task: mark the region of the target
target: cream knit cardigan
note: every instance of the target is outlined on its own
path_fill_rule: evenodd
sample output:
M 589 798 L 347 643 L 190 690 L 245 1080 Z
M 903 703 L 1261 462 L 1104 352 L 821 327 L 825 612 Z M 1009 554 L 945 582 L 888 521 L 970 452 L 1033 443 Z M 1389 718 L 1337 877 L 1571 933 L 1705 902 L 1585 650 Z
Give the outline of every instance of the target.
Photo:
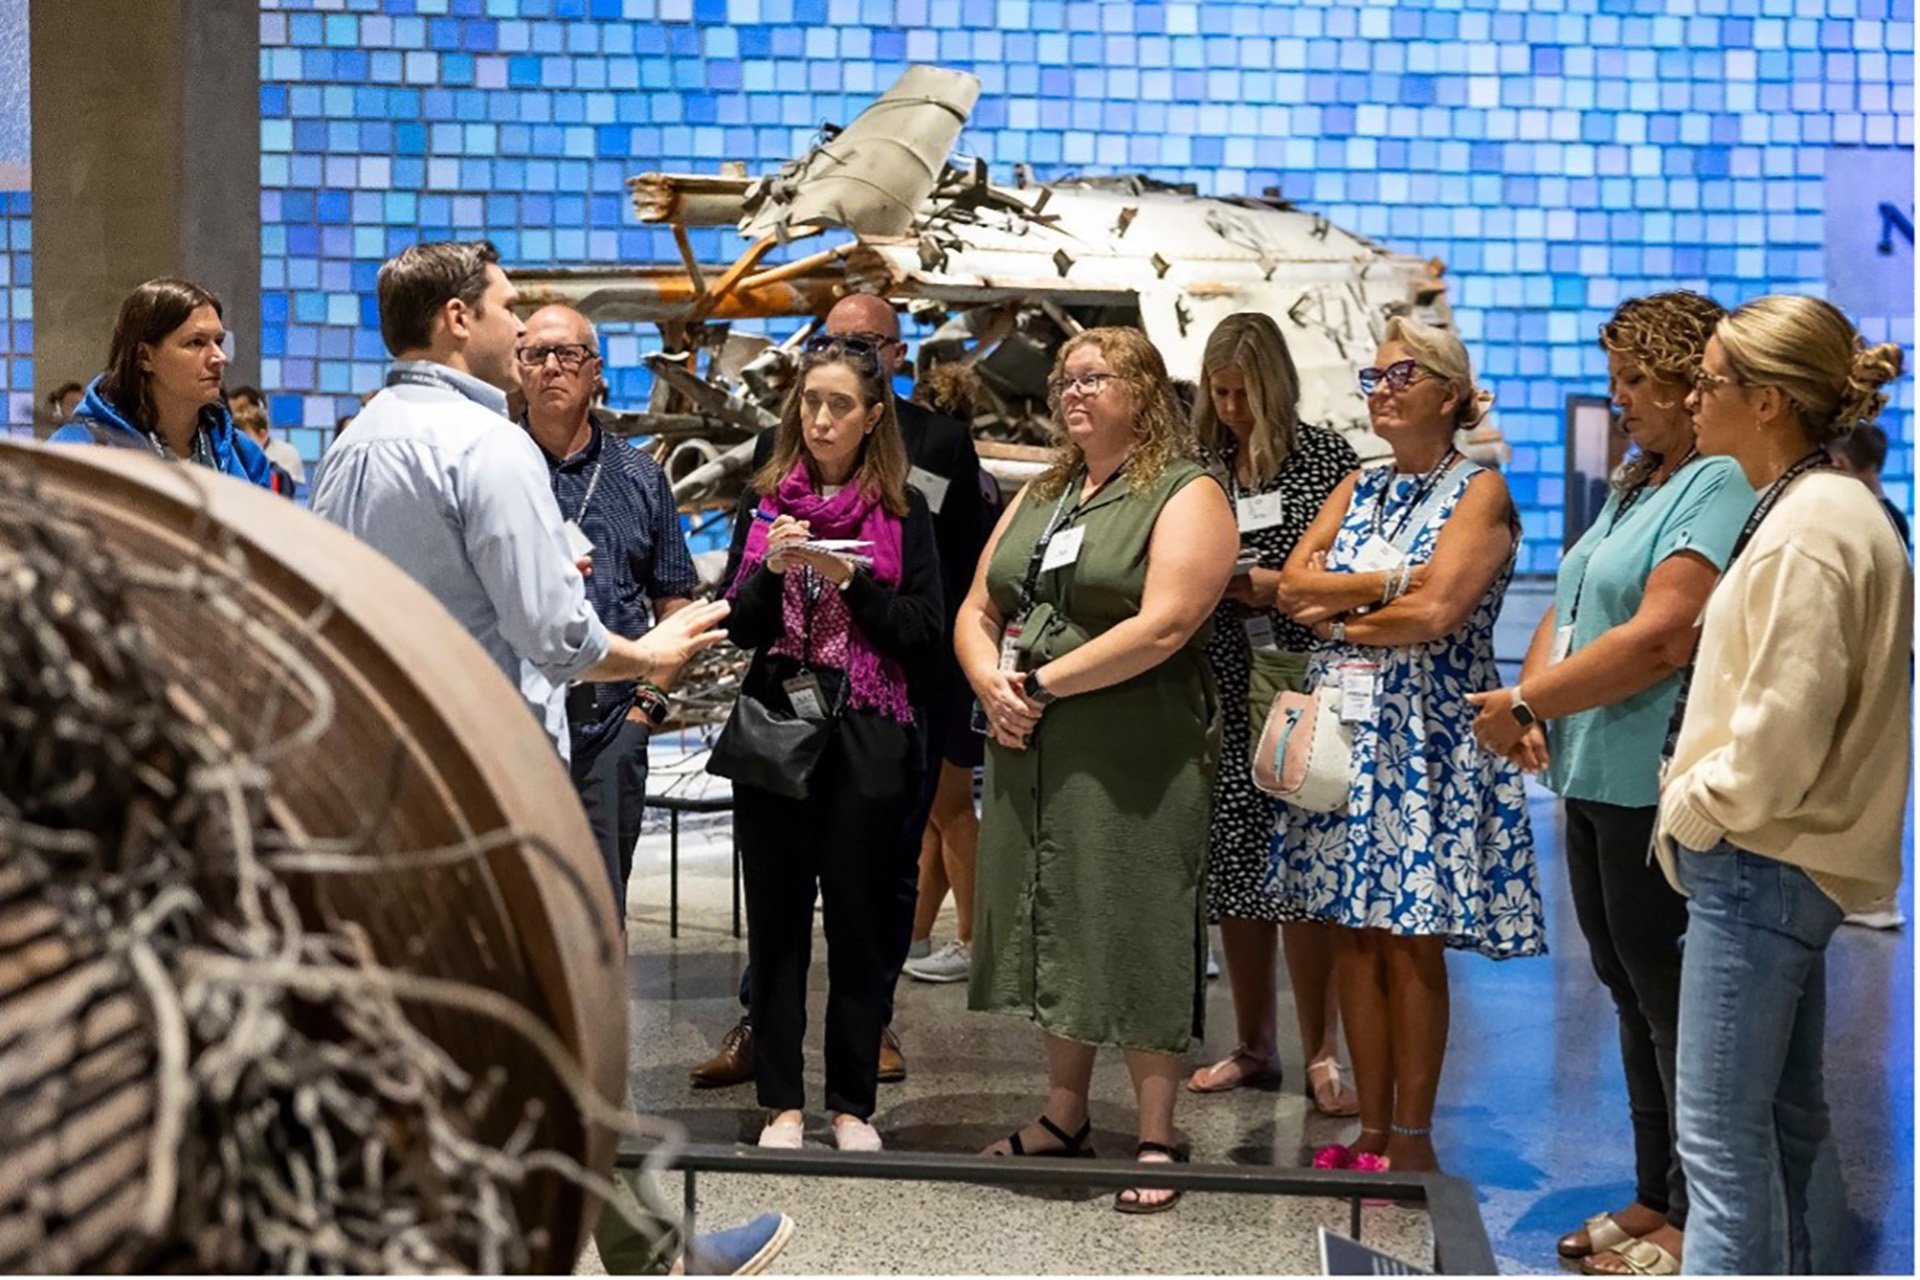
M 1913 574 L 1904 549 L 1874 494 L 1853 478 L 1817 470 L 1793 482 L 1709 599 L 1683 727 L 1662 791 L 1657 846 L 1666 877 L 1684 892 L 1675 873 L 1674 843 L 1706 851 L 1724 839 L 1745 850 L 1799 866 L 1845 910 L 1860 910 L 1889 899 L 1901 881 L 1900 850 L 1910 771 Z

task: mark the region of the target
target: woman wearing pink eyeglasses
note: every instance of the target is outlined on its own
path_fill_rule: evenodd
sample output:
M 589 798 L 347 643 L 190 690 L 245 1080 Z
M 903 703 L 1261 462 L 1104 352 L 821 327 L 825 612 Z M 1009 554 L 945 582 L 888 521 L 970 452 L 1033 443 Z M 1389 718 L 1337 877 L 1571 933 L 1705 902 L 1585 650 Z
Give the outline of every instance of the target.
M 1448 1029 L 1447 947 L 1469 948 L 1497 958 L 1541 954 L 1546 947 L 1522 777 L 1515 765 L 1477 746 L 1468 694 L 1498 687 L 1491 634 L 1512 570 L 1520 528 L 1502 477 L 1460 456 L 1454 436 L 1483 416 L 1466 351 L 1454 333 L 1398 317 L 1390 322 L 1373 367 L 1361 372 L 1373 428 L 1393 448 L 1393 463 L 1364 469 L 1340 483 L 1289 558 L 1278 589 L 1281 608 L 1327 642 L 1311 662 L 1307 681 L 1336 703 L 1352 740 L 1349 799 L 1332 812 L 1289 811 L 1273 846 L 1274 888 L 1307 914 L 1333 924 L 1336 976 L 1360 1105 L 1360 1138 L 1318 1152 L 1316 1166 L 1423 1171 L 1439 1167 L 1430 1130 Z

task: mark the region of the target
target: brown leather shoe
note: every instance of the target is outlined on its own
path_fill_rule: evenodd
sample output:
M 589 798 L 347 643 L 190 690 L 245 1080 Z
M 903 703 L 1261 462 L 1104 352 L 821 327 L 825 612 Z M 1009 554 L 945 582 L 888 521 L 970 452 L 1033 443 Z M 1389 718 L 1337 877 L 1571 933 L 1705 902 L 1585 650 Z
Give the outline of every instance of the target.
M 906 1066 L 899 1040 L 892 1027 L 883 1028 L 879 1051 L 879 1068 L 877 1078 L 879 1082 L 890 1083 L 902 1081 L 906 1075 Z
M 755 1061 L 752 1026 L 743 1019 L 727 1032 L 715 1056 L 691 1068 L 691 1081 L 694 1088 L 720 1088 L 749 1083 L 754 1079 Z

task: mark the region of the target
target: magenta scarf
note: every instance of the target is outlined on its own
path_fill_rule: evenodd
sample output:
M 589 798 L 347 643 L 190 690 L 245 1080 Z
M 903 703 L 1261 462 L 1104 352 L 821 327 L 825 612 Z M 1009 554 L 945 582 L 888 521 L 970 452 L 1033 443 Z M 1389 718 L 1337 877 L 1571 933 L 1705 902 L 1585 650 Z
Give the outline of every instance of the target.
M 850 616 L 844 593 L 828 587 L 809 605 L 805 573 L 793 570 L 784 575 L 782 590 L 783 629 L 771 651 L 810 664 L 837 667 L 848 673 L 847 702 L 851 706 L 884 714 L 902 724 L 913 719 L 904 672 L 896 661 L 878 652 Z M 763 498 L 750 528 L 738 574 L 726 593 L 730 599 L 765 559 L 771 520 L 782 513 L 807 523 L 815 539 L 859 539 L 871 542 L 872 574 L 880 583 L 897 590 L 902 578 L 902 525 L 881 503 L 864 495 L 857 483 L 849 483 L 831 497 L 822 497 L 814 488 L 804 460 L 798 461 L 773 494 Z

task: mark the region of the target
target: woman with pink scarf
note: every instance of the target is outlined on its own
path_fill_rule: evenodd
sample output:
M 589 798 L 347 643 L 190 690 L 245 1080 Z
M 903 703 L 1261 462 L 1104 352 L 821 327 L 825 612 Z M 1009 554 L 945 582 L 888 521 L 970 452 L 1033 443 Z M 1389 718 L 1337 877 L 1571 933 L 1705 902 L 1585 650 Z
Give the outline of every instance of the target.
M 768 1114 L 759 1145 L 799 1149 L 805 1132 L 802 1042 L 816 894 L 822 902 L 829 980 L 825 1034 L 826 1096 L 834 1144 L 842 1150 L 878 1150 L 883 1143 L 872 1125 L 882 1024 L 883 923 L 889 914 L 897 853 L 919 778 L 925 667 L 942 640 L 943 615 L 932 520 L 922 497 L 907 487 L 908 461 L 877 350 L 861 337 L 846 337 L 809 352 L 782 412 L 770 461 L 754 476 L 736 523 L 729 586 L 731 638 L 755 654 L 741 690 L 773 712 L 832 721 L 826 746 L 808 777 L 804 800 L 735 781 L 735 830 L 742 858 L 749 934 L 757 1095 Z

